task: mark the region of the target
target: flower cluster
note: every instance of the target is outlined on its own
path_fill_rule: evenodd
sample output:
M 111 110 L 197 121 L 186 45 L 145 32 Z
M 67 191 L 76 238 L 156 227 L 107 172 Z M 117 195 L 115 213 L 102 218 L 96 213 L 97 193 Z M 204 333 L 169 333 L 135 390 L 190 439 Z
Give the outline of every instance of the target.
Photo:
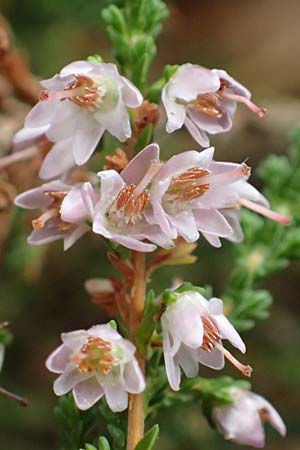
M 184 125 L 204 151 L 190 150 L 178 154 L 165 161 L 161 158 L 159 144 L 151 143 L 131 159 L 122 149 L 117 149 L 123 160 L 119 170 L 107 168 L 76 183 L 71 182 L 71 173 L 74 168 L 86 164 L 96 149 L 105 131 L 126 144 L 132 135 L 129 108 L 136 109 L 143 103 L 142 94 L 129 80 L 119 74 L 117 67 L 112 64 L 78 61 L 65 66 L 59 74 L 41 83 L 43 87 L 39 102 L 27 116 L 24 127 L 15 137 L 15 150 L 20 151 L 26 146 L 46 141 L 51 143 L 40 170 L 40 176 L 49 182 L 18 195 L 14 203 L 24 208 L 40 210 L 38 217 L 32 221 L 33 230 L 28 239 L 31 245 L 41 245 L 60 239 L 64 240 L 64 249 L 70 248 L 81 236 L 90 231 L 126 248 L 140 252 L 152 252 L 158 247 L 171 249 L 178 238 L 192 244 L 202 235 L 213 247 L 221 247 L 221 237 L 239 243 L 244 238 L 240 223 L 240 211 L 243 206 L 284 224 L 289 223 L 289 218 L 271 211 L 266 198 L 249 183 L 250 169 L 246 164 L 214 161 L 214 147 L 209 147 L 209 136 L 230 130 L 237 103 L 243 103 L 261 117 L 266 111 L 252 103 L 250 92 L 223 70 L 210 69 L 190 64 L 181 65 L 162 89 L 162 101 L 167 115 L 166 132 L 171 133 Z M 135 356 L 136 347 L 108 324 L 62 334 L 63 344 L 48 357 L 47 366 L 49 370 L 60 375 L 53 385 L 56 395 L 63 395 L 72 390 L 77 407 L 83 410 L 91 408 L 103 395 L 112 411 L 124 411 L 128 405 L 128 393 L 139 394 L 145 390 L 145 380 Z M 226 339 L 244 354 L 246 350 L 244 342 L 223 313 L 223 302 L 215 297 L 207 301 L 196 289 L 184 291 L 173 289 L 160 311 L 163 350 L 167 376 L 171 387 L 175 391 L 180 388 L 181 370 L 188 377 L 197 377 L 200 364 L 218 370 L 223 369 L 225 358 L 246 376 L 250 376 L 252 368 L 241 363 L 223 346 L 222 340 Z M 226 438 L 260 447 L 264 440 L 261 421 L 268 420 L 284 435 L 285 429 L 280 417 L 266 400 L 252 394 L 233 391 L 233 405 L 215 408 L 214 420 Z M 237 417 L 236 425 L 231 417 Z

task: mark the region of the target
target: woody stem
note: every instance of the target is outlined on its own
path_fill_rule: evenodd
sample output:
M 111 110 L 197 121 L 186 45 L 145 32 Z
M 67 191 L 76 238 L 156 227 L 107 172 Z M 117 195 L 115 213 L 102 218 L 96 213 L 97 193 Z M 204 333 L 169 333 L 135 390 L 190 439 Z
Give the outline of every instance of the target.
M 132 251 L 132 260 L 134 268 L 134 278 L 132 292 L 132 300 L 130 312 L 129 326 L 131 341 L 135 343 L 136 337 L 136 331 L 140 323 L 144 308 L 146 284 L 146 275 L 145 254 L 140 252 Z M 129 394 L 128 424 L 127 443 L 127 450 L 134 450 L 139 441 L 142 439 L 144 432 L 144 402 L 143 393 L 135 395 Z M 136 356 L 143 373 L 145 372 L 145 360 L 138 352 Z

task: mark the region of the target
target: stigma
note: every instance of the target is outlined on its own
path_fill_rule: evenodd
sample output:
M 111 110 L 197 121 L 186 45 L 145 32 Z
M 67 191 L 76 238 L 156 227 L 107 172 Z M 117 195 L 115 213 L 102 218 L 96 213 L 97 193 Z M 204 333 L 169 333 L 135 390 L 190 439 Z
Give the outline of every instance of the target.
M 111 343 L 99 337 L 88 337 L 86 344 L 81 348 L 79 352 L 72 355 L 70 359 L 77 367 L 81 373 L 90 373 L 96 371 L 100 372 L 101 374 L 106 375 L 111 371 L 115 363 L 115 358 L 113 352 L 113 347 Z

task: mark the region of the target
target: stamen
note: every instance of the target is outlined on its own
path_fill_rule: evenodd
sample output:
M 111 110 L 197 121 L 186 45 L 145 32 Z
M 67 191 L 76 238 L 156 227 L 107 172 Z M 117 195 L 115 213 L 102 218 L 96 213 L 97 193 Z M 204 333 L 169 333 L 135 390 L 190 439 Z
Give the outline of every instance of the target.
M 279 223 L 281 223 L 285 225 L 289 225 L 291 221 L 291 217 L 282 215 L 263 206 L 249 200 L 243 198 L 239 200 L 239 203 L 243 206 L 247 207 L 247 208 L 256 212 Z
M 40 95 L 40 101 L 55 100 L 63 100 L 68 99 L 73 102 L 82 107 L 91 108 L 95 108 L 99 106 L 102 100 L 106 93 L 105 87 L 101 87 L 97 84 L 90 78 L 86 76 L 80 75 L 82 76 L 75 76 L 75 80 L 68 85 L 64 90 L 60 91 L 53 91 L 43 90 Z
M 78 368 L 81 372 L 85 372 L 89 373 L 98 370 L 105 375 L 109 373 L 112 369 L 113 365 L 115 361 L 114 357 L 112 353 L 112 345 L 110 342 L 98 337 L 89 337 L 87 343 L 81 348 L 80 352 L 71 356 L 71 360 Z
M 240 95 L 234 94 L 229 93 L 225 91 L 222 91 L 222 97 L 231 100 L 236 101 L 240 103 L 243 103 L 251 110 L 261 118 L 265 116 L 267 113 L 267 109 L 262 107 L 259 107 L 252 102 L 252 101 L 245 97 Z
M 32 220 L 32 226 L 34 230 L 38 230 L 43 228 L 47 222 L 48 221 L 52 218 L 59 216 L 59 212 L 58 208 L 55 207 L 48 210 L 39 217 L 39 218 Z
M 251 366 L 248 365 L 246 366 L 239 362 L 228 350 L 224 348 L 222 344 L 218 342 L 214 343 L 215 348 L 216 348 L 223 353 L 226 358 L 245 376 L 250 378 L 253 370 Z
M 244 163 L 242 163 L 236 168 L 230 171 L 218 174 L 214 174 L 214 175 L 209 174 L 203 177 L 202 182 L 205 182 L 210 184 L 215 183 L 221 183 L 228 182 L 232 183 L 244 177 L 246 177 L 250 176 L 251 170 L 251 168 Z
M 198 111 L 213 117 L 220 118 L 223 116 L 224 112 L 221 108 L 221 96 L 220 96 L 217 91 L 216 93 L 207 93 L 198 95 L 196 99 L 193 103 L 193 107 Z
M 108 214 L 113 216 L 120 211 L 123 213 L 126 225 L 130 223 L 135 224 L 136 220 L 140 218 L 142 213 L 147 206 L 149 199 L 149 195 L 146 191 L 142 191 L 141 193 L 136 196 L 135 192 L 136 188 L 136 185 L 132 184 L 125 187 L 119 194 L 116 200 L 110 209 Z

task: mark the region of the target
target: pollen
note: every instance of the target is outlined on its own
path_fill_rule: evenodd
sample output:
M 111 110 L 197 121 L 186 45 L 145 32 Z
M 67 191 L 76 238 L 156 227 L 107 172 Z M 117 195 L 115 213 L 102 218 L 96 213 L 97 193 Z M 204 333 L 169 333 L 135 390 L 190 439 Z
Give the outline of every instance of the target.
M 204 351 L 205 350 L 209 352 L 212 351 L 215 346 L 215 342 L 219 342 L 221 339 L 220 333 L 215 323 L 211 317 L 209 316 L 204 316 L 203 318 L 202 316 L 202 321 L 204 330 L 203 341 L 201 347 Z
M 223 116 L 224 112 L 221 107 L 222 101 L 222 97 L 218 91 L 214 93 L 207 93 L 198 95 L 196 99 L 194 100 L 193 105 L 194 109 L 198 112 L 201 112 L 212 117 L 220 118 Z
M 209 188 L 209 183 L 202 183 L 202 178 L 210 174 L 207 170 L 200 168 L 192 168 L 176 177 L 173 178 L 170 184 L 170 186 L 167 192 L 168 199 L 172 201 L 187 202 L 193 200 L 202 196 Z
M 111 343 L 101 338 L 97 337 L 89 337 L 87 343 L 81 348 L 80 352 L 75 354 L 71 356 L 71 361 L 76 365 L 80 372 L 89 373 L 97 370 L 104 375 L 106 375 L 111 371 L 114 364 L 115 360 L 114 356 L 112 352 L 113 348 Z
M 113 217 L 117 216 L 119 219 L 121 215 L 124 219 L 126 224 L 135 224 L 139 218 L 140 219 L 142 214 L 146 208 L 148 204 L 149 200 L 149 195 L 147 191 L 143 191 L 136 195 L 136 184 L 131 184 L 131 185 L 124 187 L 113 204 L 108 214 L 109 217 Z

